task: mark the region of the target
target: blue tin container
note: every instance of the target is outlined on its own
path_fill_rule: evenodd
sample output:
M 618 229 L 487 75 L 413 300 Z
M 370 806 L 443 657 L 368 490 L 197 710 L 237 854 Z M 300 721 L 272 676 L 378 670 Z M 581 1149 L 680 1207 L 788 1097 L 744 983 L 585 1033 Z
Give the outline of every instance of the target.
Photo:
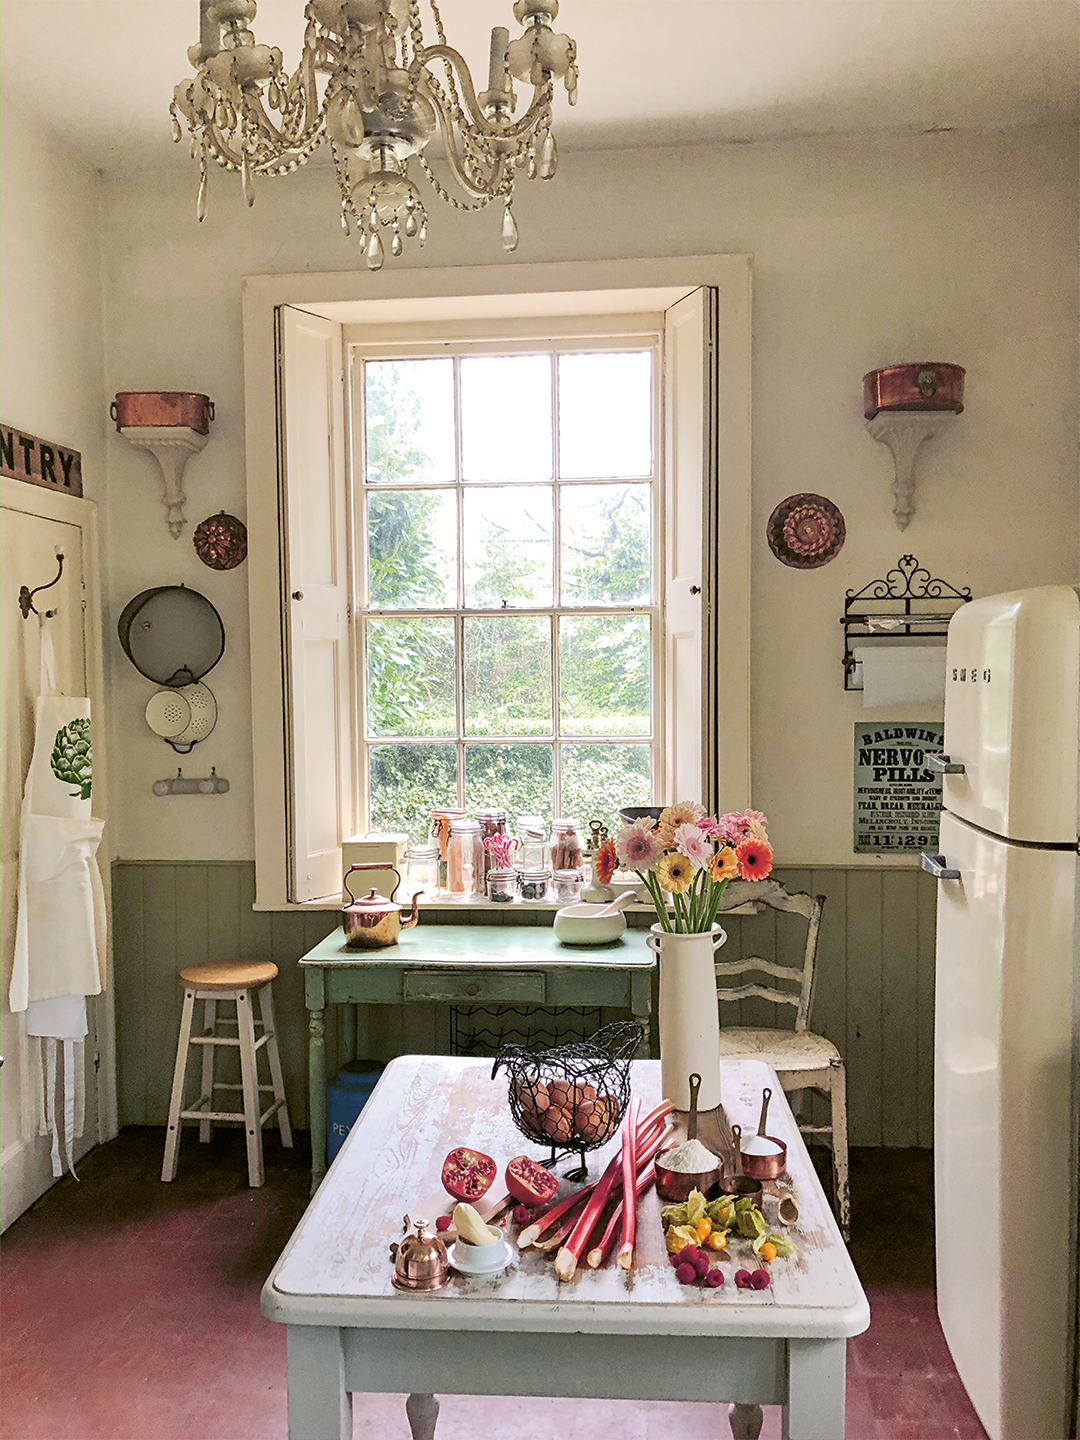
M 383 1068 L 382 1062 L 361 1058 L 342 1066 L 337 1076 L 327 1085 L 327 1162 L 333 1161 L 379 1079 Z

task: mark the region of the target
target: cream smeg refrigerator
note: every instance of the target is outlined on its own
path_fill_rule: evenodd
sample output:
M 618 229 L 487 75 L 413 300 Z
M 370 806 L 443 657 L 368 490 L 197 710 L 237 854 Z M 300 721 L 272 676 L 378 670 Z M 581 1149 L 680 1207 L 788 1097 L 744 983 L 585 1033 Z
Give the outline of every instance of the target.
M 948 626 L 944 753 L 928 761 L 944 774 L 939 853 L 922 855 L 922 866 L 938 877 L 935 1036 L 935 1170 L 937 1309 L 960 1377 L 991 1440 L 1058 1440 L 1075 1434 L 1076 1368 L 1078 950 L 1078 749 L 1080 745 L 1080 599 L 1072 587 L 1054 586 L 982 598 L 960 607 Z

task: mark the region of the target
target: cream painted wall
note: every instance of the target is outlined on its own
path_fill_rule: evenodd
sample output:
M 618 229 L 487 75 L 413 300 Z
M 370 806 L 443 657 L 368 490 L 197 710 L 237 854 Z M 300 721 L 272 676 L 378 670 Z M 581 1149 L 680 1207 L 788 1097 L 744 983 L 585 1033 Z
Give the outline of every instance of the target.
M 99 223 L 99 176 L 63 142 L 47 135 L 16 106 L 5 100 L 0 138 L 0 291 L 3 307 L 0 335 L 0 402 L 3 421 L 81 451 L 85 496 L 100 501 L 104 483 L 103 345 Z
M 552 185 L 525 187 L 516 208 L 523 241 L 512 261 L 498 247 L 497 220 L 435 211 L 423 264 L 442 265 L 729 252 L 755 256 L 753 803 L 768 812 L 780 859 L 787 864 L 850 864 L 852 724 L 866 713 L 840 686 L 842 597 L 913 552 L 936 573 L 979 594 L 1077 578 L 1077 132 L 1069 128 L 863 140 L 820 139 L 783 144 L 566 155 Z M 189 527 L 177 542 L 166 531 L 151 460 L 114 435 L 108 439 L 109 653 L 112 696 L 116 853 L 126 858 L 237 859 L 253 854 L 245 568 L 220 576 L 200 565 L 189 543 L 192 525 L 222 507 L 244 515 L 240 276 L 354 268 L 359 256 L 337 227 L 331 175 L 311 171 L 261 185 L 250 213 L 227 177 L 212 175 L 210 213 L 202 227 L 194 220 L 195 175 L 138 176 L 106 181 L 103 247 L 106 305 L 106 389 L 202 389 L 219 407 L 211 443 L 187 468 Z M 156 800 L 149 787 L 177 763 L 141 720 L 150 687 L 130 668 L 115 639 L 115 616 L 136 590 L 165 581 L 195 585 L 219 606 L 228 632 L 226 656 L 208 679 L 221 706 L 218 729 L 183 765 L 201 775 L 213 764 L 233 785 L 221 799 Z M 922 359 L 951 360 L 967 366 L 968 409 L 922 456 L 919 511 L 904 535 L 892 525 L 888 452 L 866 436 L 861 415 L 861 375 L 879 364 Z M 783 496 L 815 490 L 838 502 L 847 519 L 847 545 L 835 561 L 815 573 L 788 570 L 772 557 L 763 536 L 768 515 Z M 881 718 L 933 719 L 935 707 L 916 705 Z

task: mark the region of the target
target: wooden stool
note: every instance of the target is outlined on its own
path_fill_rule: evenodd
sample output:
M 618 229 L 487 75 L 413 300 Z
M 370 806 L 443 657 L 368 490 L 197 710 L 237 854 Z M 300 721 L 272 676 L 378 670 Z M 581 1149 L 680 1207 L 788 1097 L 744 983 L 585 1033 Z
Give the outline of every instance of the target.
M 271 961 L 233 960 L 200 963 L 179 972 L 185 989 L 161 1178 L 166 1183 L 175 1179 L 182 1120 L 199 1120 L 199 1142 L 209 1142 L 214 1121 L 239 1121 L 245 1125 L 249 1182 L 255 1188 L 264 1184 L 262 1126 L 277 1112 L 282 1144 L 291 1148 L 293 1143 L 284 1090 L 274 1017 L 271 983 L 279 971 Z M 203 1046 L 200 1097 L 193 1108 L 182 1109 L 189 1045 Z M 213 1078 L 217 1046 L 239 1047 L 241 1084 L 226 1084 Z M 242 1093 L 243 1107 L 240 1113 L 213 1110 L 214 1090 L 237 1090 Z M 266 1046 L 272 1084 L 258 1084 L 258 1051 Z M 195 1001 L 204 1001 L 204 1032 L 200 1035 L 191 1035 Z M 235 1002 L 236 1020 L 217 1018 L 218 1002 Z M 237 1037 L 221 1036 L 216 1032 L 220 1024 L 237 1025 Z M 273 1103 L 260 1115 L 260 1091 L 273 1093 Z M 261 1020 L 254 1019 L 254 996 L 258 995 Z M 263 1032 L 256 1040 L 255 1029 L 258 1024 Z

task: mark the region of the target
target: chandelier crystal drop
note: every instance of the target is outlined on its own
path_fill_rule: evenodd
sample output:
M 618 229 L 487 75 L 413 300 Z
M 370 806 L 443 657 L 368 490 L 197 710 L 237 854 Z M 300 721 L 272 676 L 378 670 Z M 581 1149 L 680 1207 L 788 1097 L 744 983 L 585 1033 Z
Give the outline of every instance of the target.
M 255 177 L 289 174 L 305 163 L 324 140 L 330 147 L 340 192 L 342 228 L 357 239 L 367 267 L 380 270 L 386 254 L 401 255 L 404 239 L 425 242 L 428 221 L 422 194 L 408 170 L 413 161 L 440 198 L 457 210 L 474 211 L 503 202 L 502 245 L 510 252 L 518 245 L 518 229 L 511 209 L 516 173 L 550 180 L 558 163 L 551 123 L 555 81 L 563 80 L 571 105 L 577 100 L 576 43 L 551 29 L 559 8 L 558 0 L 515 0 L 512 13 L 525 29 L 513 42 L 504 26 L 492 29 L 487 88 L 478 95 L 464 58 L 447 44 L 437 0 L 429 0 L 437 43 L 425 44 L 419 0 L 308 0 L 302 58 L 291 76 L 284 68 L 281 50 L 257 43 L 250 25 L 256 15 L 256 0 L 200 0 L 200 42 L 187 51 L 196 76 L 176 87 L 171 109 L 173 139 L 180 142 L 185 121 L 201 168 L 196 212 L 200 222 L 206 215 L 209 161 L 239 174 L 247 205 L 255 203 Z M 423 152 L 438 130 L 458 198 L 438 180 Z M 519 119 L 513 80 L 532 87 L 532 98 Z

